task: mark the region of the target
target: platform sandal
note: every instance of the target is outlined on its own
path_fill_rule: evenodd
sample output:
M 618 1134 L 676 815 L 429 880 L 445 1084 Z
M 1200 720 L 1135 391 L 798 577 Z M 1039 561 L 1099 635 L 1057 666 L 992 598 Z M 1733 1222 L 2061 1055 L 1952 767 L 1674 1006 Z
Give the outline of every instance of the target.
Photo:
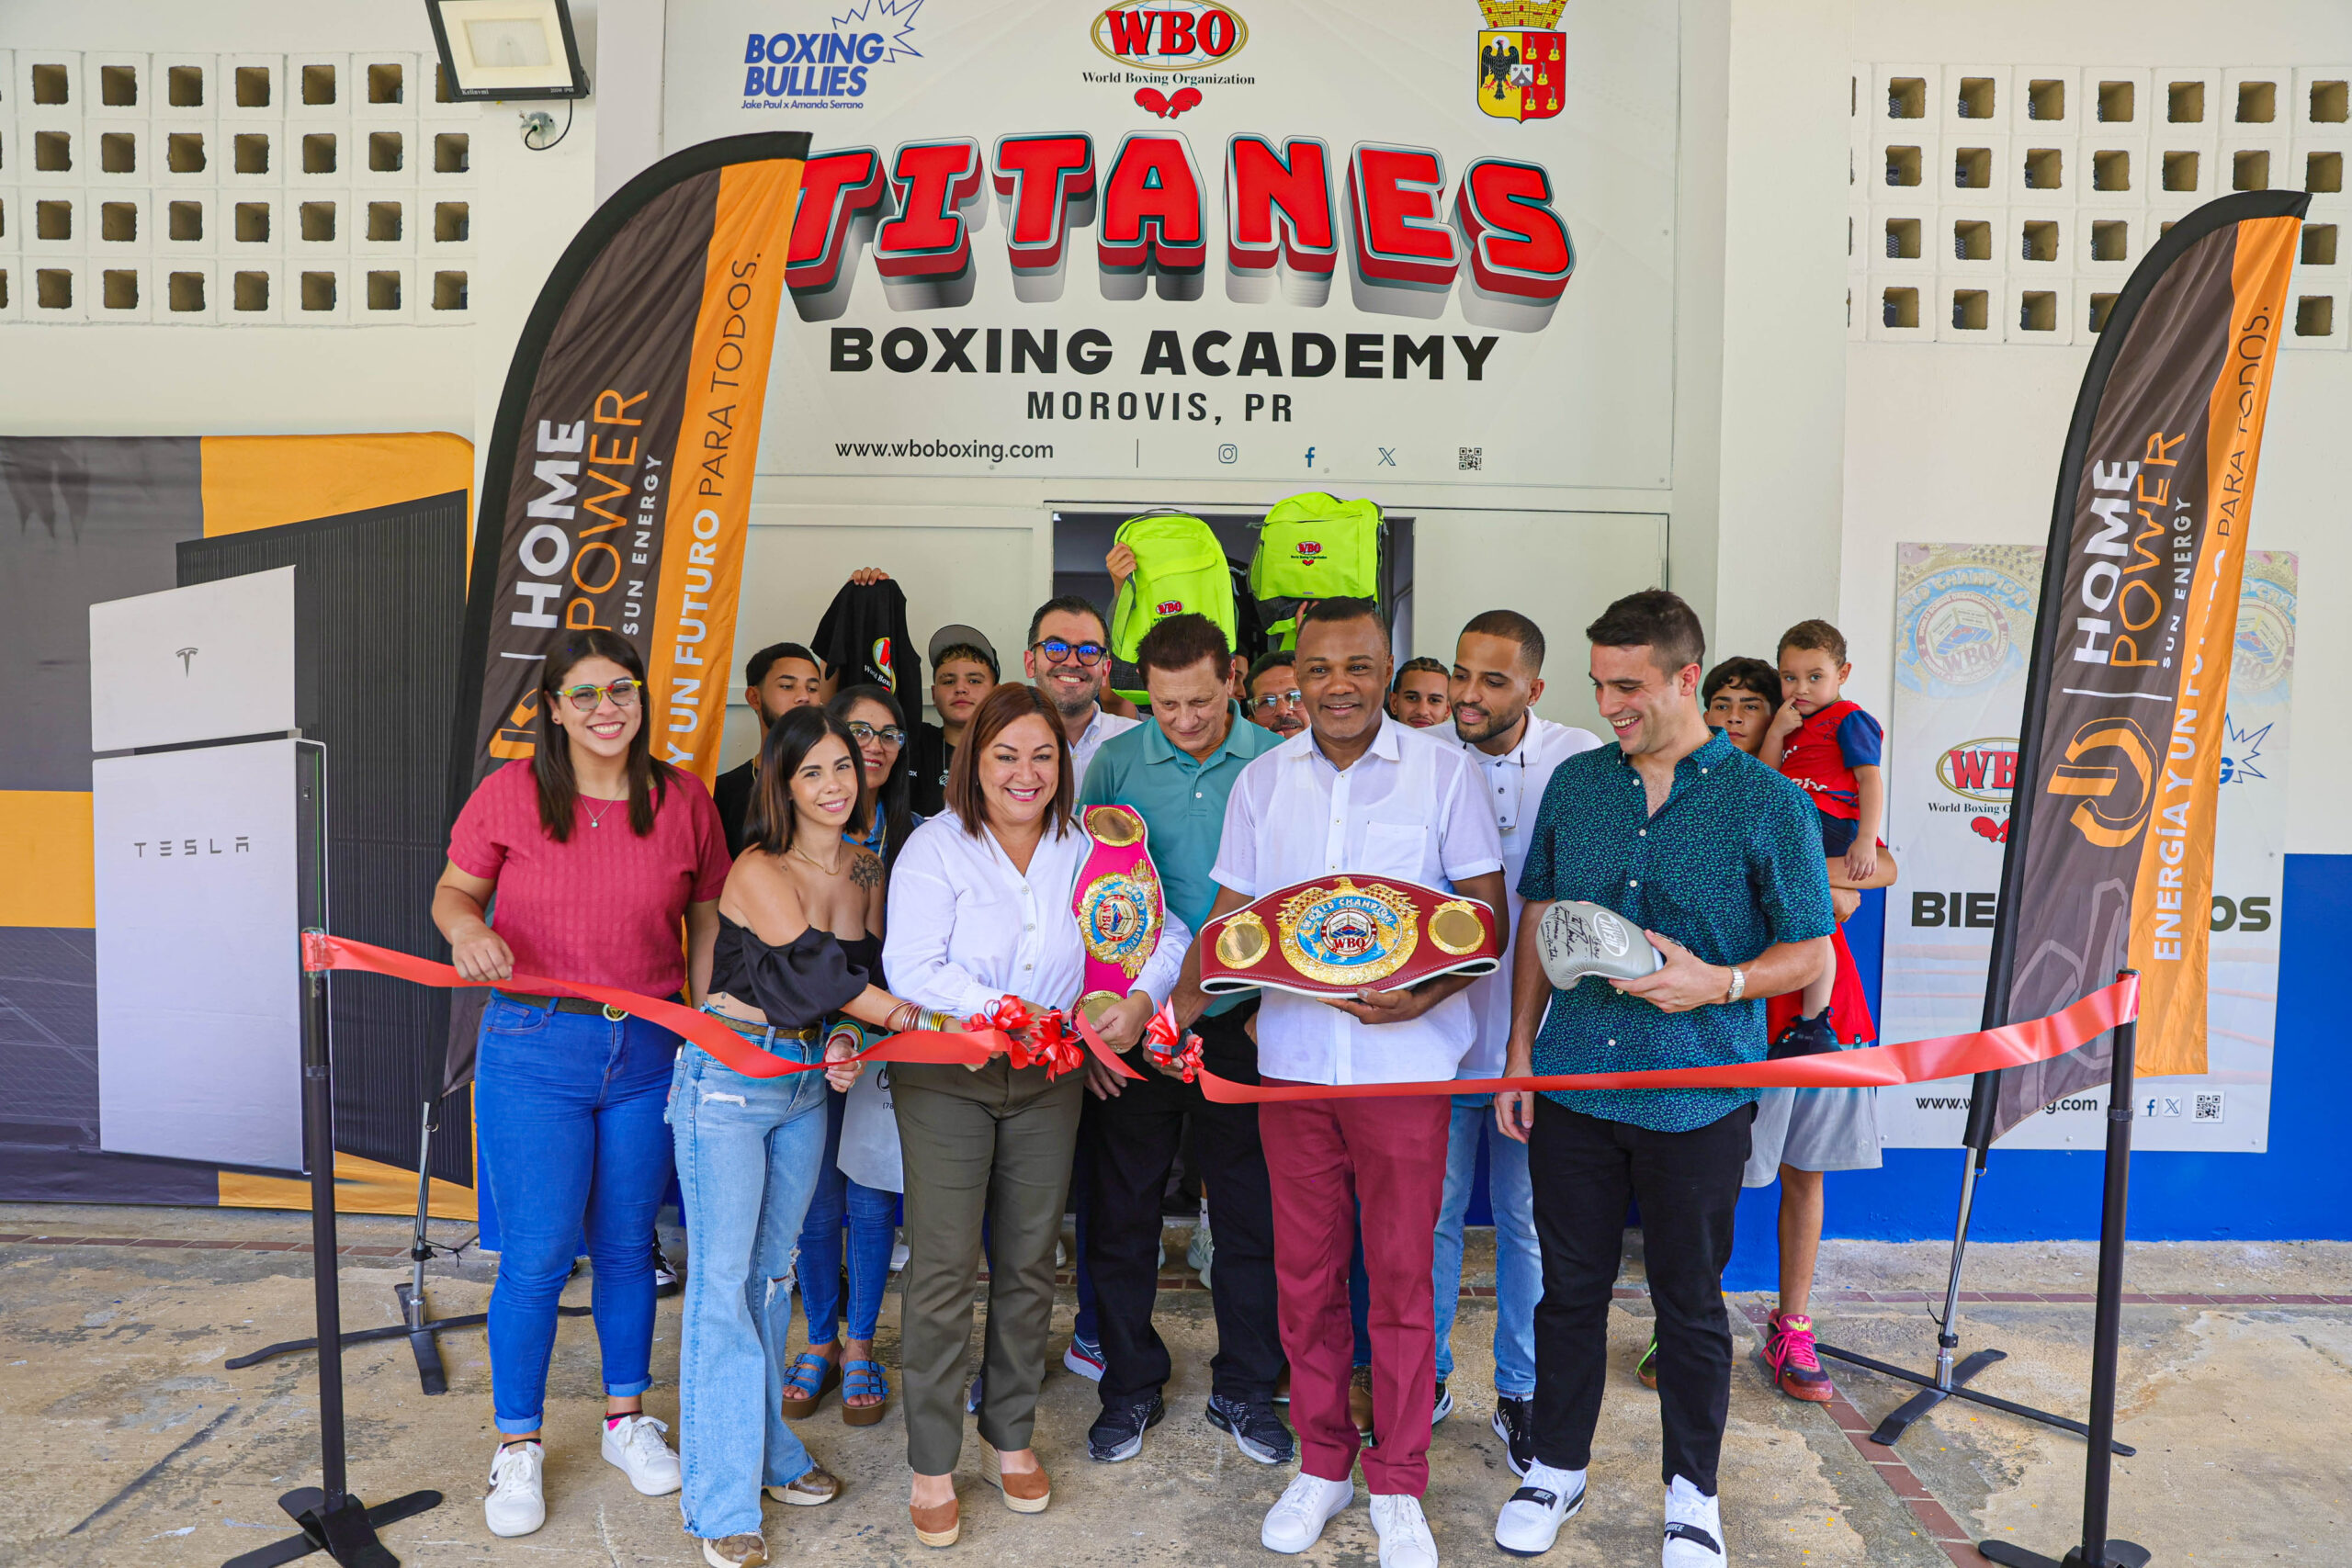
M 803 1420 L 816 1412 L 825 1393 L 840 1384 L 842 1374 L 841 1366 L 812 1351 L 804 1351 L 795 1358 L 784 1375 L 780 1410 L 786 1419 Z M 809 1368 L 818 1369 L 813 1377 L 808 1374 Z
M 846 1361 L 843 1366 L 842 1415 L 844 1424 L 853 1427 L 864 1427 L 879 1423 L 887 1412 L 890 1392 L 885 1371 L 879 1362 L 872 1359 L 859 1359 Z M 880 1402 L 868 1405 L 855 1405 L 849 1403 L 851 1397 L 878 1393 Z

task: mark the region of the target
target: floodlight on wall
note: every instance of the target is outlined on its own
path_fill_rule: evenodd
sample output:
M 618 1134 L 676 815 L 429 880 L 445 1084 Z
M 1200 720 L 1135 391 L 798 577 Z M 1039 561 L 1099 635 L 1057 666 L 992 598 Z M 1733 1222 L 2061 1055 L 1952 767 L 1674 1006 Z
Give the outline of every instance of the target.
M 589 82 L 581 59 L 567 0 L 424 0 L 444 73 L 456 100 L 575 99 L 588 96 Z

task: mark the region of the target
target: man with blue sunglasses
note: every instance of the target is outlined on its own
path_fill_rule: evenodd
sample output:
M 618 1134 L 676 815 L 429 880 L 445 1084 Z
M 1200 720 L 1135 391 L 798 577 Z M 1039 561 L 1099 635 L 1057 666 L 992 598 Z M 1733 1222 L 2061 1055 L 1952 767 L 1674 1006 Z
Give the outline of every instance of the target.
M 1096 606 L 1082 597 L 1069 595 L 1049 600 L 1033 614 L 1023 655 L 1023 672 L 1057 710 L 1071 750 L 1073 792 L 1082 790 L 1088 766 L 1103 742 L 1141 722 L 1103 711 L 1101 700 L 1112 667 L 1107 626 Z

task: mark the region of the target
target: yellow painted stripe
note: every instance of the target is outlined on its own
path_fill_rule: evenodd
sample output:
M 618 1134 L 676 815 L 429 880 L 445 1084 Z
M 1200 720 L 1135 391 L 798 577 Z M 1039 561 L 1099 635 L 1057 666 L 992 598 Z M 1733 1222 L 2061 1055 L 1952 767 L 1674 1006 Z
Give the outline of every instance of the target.
M 94 868 L 92 795 L 85 792 L 46 791 L 0 791 L 0 865 L 7 869 L 0 878 L 0 927 L 95 928 Z
M 388 1214 L 412 1214 L 415 1208 L 416 1173 L 339 1151 L 335 1163 L 337 1213 Z M 221 1169 L 218 1174 L 220 1204 L 224 1206 L 304 1211 L 311 1209 L 308 1179 L 266 1177 Z M 473 1221 L 479 1217 L 473 1190 L 435 1178 L 431 1186 L 430 1214 L 435 1218 Z
M 468 491 L 469 521 L 474 447 L 466 438 L 445 433 L 369 434 L 204 437 L 201 442 L 201 481 L 204 533 L 209 537 L 340 514 L 459 491 Z

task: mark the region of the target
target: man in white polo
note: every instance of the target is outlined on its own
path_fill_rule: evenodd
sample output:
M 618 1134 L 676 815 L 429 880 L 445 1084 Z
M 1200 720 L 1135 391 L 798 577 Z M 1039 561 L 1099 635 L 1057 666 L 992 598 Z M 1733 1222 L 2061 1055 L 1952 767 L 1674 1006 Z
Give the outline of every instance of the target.
M 1453 1407 L 1451 1337 L 1461 1285 L 1464 1226 L 1481 1145 L 1488 1152 L 1488 1193 L 1496 1234 L 1496 1320 L 1493 1343 L 1496 1408 L 1491 1421 L 1513 1472 L 1523 1476 L 1533 1457 L 1534 1312 L 1543 1291 L 1542 1253 L 1536 1237 L 1526 1145 L 1501 1134 L 1490 1111 L 1492 1095 L 1453 1096 L 1443 1200 L 1435 1241 L 1433 1292 L 1437 1349 L 1434 1420 L 1442 1420 Z M 1514 611 L 1497 609 L 1472 618 L 1458 638 L 1448 687 L 1454 734 L 1482 781 L 1483 795 L 1496 816 L 1509 895 L 1508 922 L 1515 931 L 1521 905 L 1515 886 L 1526 862 L 1534 819 L 1554 770 L 1562 761 L 1601 744 L 1593 733 L 1540 717 L 1532 708 L 1544 691 L 1544 637 L 1534 622 Z M 1511 976 L 1505 969 L 1474 981 L 1468 997 L 1476 1019 L 1476 1041 L 1456 1075 L 1466 1079 L 1501 1077 L 1511 1022 Z
M 1419 1502 L 1427 1483 L 1435 1348 L 1431 1284 L 1433 1238 L 1444 1181 L 1450 1102 L 1442 1095 L 1266 1102 L 1260 1120 L 1272 1194 L 1281 1338 L 1294 1375 L 1292 1412 L 1301 1447 L 1300 1472 L 1265 1517 L 1261 1540 L 1275 1551 L 1303 1552 L 1354 1495 L 1351 1477 L 1362 1443 L 1348 1406 L 1352 1343 L 1347 1286 L 1360 1207 L 1369 1284 L 1376 1447 L 1363 1455 L 1383 1568 L 1436 1568 L 1437 1552 Z M 1218 917 L 1283 887 L 1342 874 L 1392 877 L 1504 906 L 1500 845 L 1476 768 L 1442 731 L 1418 732 L 1386 716 L 1384 705 L 1393 662 L 1385 619 L 1370 599 L 1318 601 L 1300 615 L 1295 667 L 1309 728 L 1249 764 L 1229 795 L 1214 877 Z M 1341 1085 L 1453 1079 L 1476 1032 L 1464 976 L 1453 974 L 1403 988 L 1326 999 L 1266 988 L 1257 1027 L 1260 1077 L 1266 1084 Z M 1197 942 L 1175 1003 L 1181 1020 L 1202 1011 Z

